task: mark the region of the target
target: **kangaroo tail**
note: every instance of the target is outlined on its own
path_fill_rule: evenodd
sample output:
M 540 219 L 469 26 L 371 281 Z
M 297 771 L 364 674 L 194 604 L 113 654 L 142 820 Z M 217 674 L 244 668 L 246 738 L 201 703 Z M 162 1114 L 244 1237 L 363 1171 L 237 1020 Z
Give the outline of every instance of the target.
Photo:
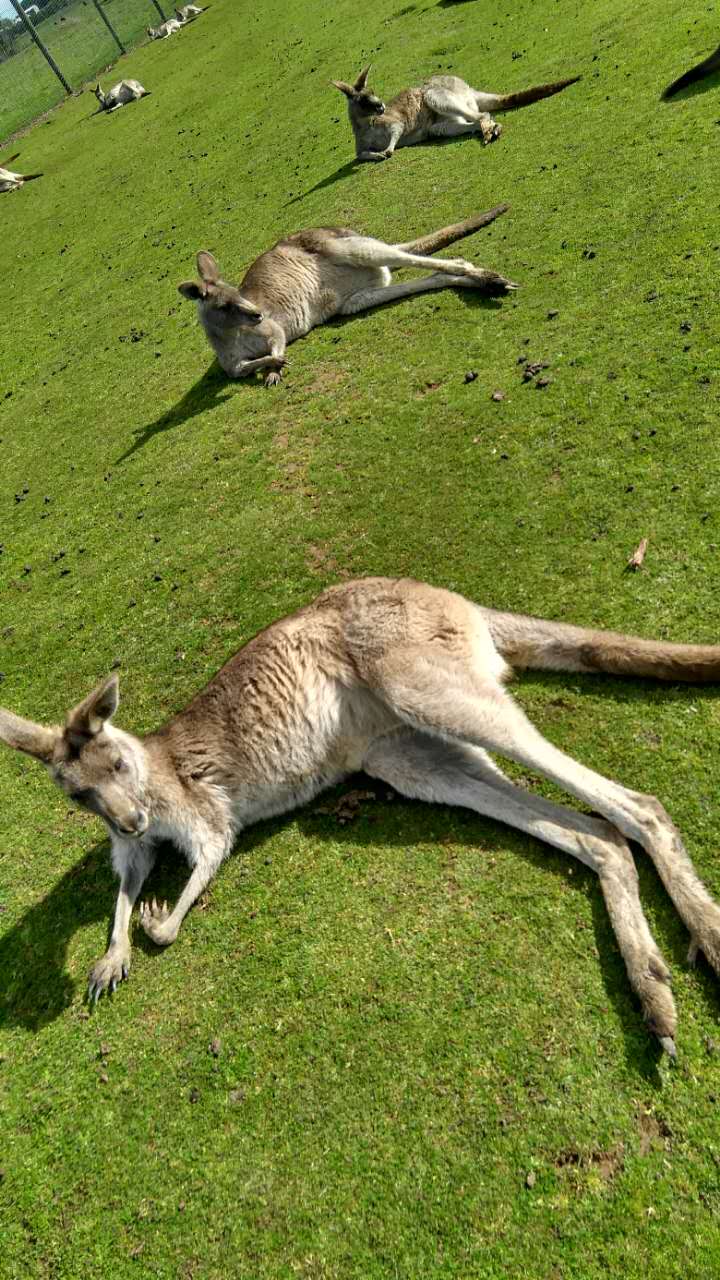
M 44 175 L 41 171 L 40 173 L 28 174 L 22 175 L 23 182 L 27 182 L 43 177 Z
M 443 228 L 412 241 L 396 246 L 406 251 L 424 255 L 430 255 L 465 237 L 470 235 L 489 224 L 504 213 L 511 207 L 507 204 L 500 204 L 492 209 L 473 216 L 461 222 Z
M 478 105 L 485 111 L 510 111 L 524 107 L 543 99 L 554 95 L 580 80 L 581 76 L 575 76 L 570 78 L 551 83 L 533 87 L 506 95 L 478 94 Z
M 21 153 L 15 153 L 0 163 L 0 167 L 7 167 L 11 163 L 17 159 L 18 159 Z
M 600 631 L 482 608 L 482 612 L 498 651 L 512 665 L 520 669 L 612 674 L 627 676 L 645 676 L 673 682 L 701 683 L 720 682 L 720 645 L 676 644 L 643 639 L 609 631 Z
M 663 92 L 661 96 L 666 100 L 673 96 L 682 89 L 696 82 L 720 68 L 720 47 L 719 47 L 703 61 L 683 74 L 669 85 Z

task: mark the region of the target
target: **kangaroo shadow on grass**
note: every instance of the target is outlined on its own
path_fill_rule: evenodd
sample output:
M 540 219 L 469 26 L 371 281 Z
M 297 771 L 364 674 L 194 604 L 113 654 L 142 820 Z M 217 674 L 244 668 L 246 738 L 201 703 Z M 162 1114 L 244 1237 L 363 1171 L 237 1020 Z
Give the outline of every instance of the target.
M 714 71 L 699 81 L 685 86 L 668 98 L 665 97 L 665 90 L 660 96 L 660 100 L 670 105 L 713 91 L 717 91 L 720 86 L 720 71 Z
M 111 866 L 109 839 L 102 839 L 60 879 L 47 896 L 31 907 L 19 921 L 0 937 L 0 1025 L 16 1025 L 35 1032 L 53 1021 L 86 994 L 87 973 L 67 972 L 66 957 L 73 936 L 82 928 L 104 922 L 106 926 L 104 937 L 98 935 L 94 960 L 99 959 L 109 942 L 118 883 Z M 175 902 L 188 878 L 189 870 L 183 855 L 168 843 L 159 847 L 157 860 L 140 896 Z M 161 950 L 147 938 L 137 921 L 136 906 L 130 932 L 133 949 L 160 956 Z M 266 832 L 259 826 L 243 837 L 243 852 L 247 853 L 266 838 Z
M 335 171 L 318 182 L 312 187 L 287 201 L 283 207 L 287 208 L 301 201 L 311 194 L 324 189 L 349 176 L 360 166 L 357 161 L 351 160 L 338 167 Z
M 152 422 L 134 431 L 135 441 L 116 461 L 116 465 L 123 462 L 148 444 L 156 435 L 181 426 L 196 416 L 219 406 L 229 399 L 233 393 L 227 376 L 223 371 L 217 361 L 213 361 L 200 378 L 184 395 L 178 403 Z

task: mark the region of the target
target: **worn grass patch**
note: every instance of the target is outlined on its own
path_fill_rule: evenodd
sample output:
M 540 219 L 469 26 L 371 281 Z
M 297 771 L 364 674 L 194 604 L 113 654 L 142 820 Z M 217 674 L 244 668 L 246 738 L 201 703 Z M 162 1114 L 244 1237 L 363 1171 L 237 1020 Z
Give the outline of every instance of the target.
M 4 705 L 52 721 L 119 660 L 125 727 L 144 732 L 181 704 L 246 637 L 344 574 L 407 573 L 451 586 L 489 604 L 679 639 L 718 639 L 718 370 L 717 87 L 660 105 L 660 88 L 718 40 L 707 6 L 659 0 L 651 24 L 641 3 L 522 0 L 509 15 L 489 4 L 281 6 L 277 0 L 251 10 L 220 0 L 179 38 L 138 50 L 121 67 L 154 91 L 146 101 L 90 121 L 88 97 L 72 101 L 23 139 L 21 164 L 48 176 L 4 200 L 5 302 L 0 318 L 0 666 Z M 678 1069 L 668 1072 L 640 1022 L 594 879 L 558 854 L 466 813 L 366 798 L 350 824 L 311 810 L 249 831 L 170 951 L 159 953 L 137 936 L 132 980 L 88 1019 L 81 1004 L 86 971 L 102 951 L 115 888 L 100 827 L 67 807 L 38 768 L 6 753 L 0 759 L 1 1276 L 406 1280 L 712 1276 L 720 1247 L 718 987 L 706 968 L 685 970 L 686 935 L 652 871 L 639 859 L 643 902 L 674 973 L 680 1016 Z M 513 210 L 462 250 L 523 284 L 520 294 L 498 305 L 444 292 L 320 330 L 292 347 L 285 386 L 277 392 L 223 380 L 175 283 L 192 274 L 195 250 L 210 248 L 231 280 L 279 234 L 303 226 L 341 222 L 400 241 L 508 198 Z M 550 739 L 594 767 L 662 797 L 717 894 L 717 695 L 616 680 L 528 677 L 517 694 Z M 328 79 L 347 78 L 373 59 L 375 88 L 384 95 L 449 67 L 480 86 L 507 90 L 579 72 L 583 82 L 556 98 L 506 118 L 502 141 L 486 150 L 472 140 L 402 151 L 388 164 L 355 169 L 344 105 Z M 175 896 L 183 873 L 168 856 L 150 890 Z M 523 359 L 548 362 L 546 388 L 522 383 Z M 651 540 L 642 572 L 622 572 L 642 535 Z

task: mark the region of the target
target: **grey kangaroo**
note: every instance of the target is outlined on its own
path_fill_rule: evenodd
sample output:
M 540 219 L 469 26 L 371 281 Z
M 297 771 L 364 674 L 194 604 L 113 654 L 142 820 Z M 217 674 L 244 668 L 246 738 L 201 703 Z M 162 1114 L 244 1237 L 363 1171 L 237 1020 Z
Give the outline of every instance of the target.
M 340 81 L 330 82 L 348 98 L 349 118 L 354 135 L 357 161 L 380 161 L 390 158 L 397 147 L 409 146 L 434 138 L 447 138 L 476 133 L 486 145 L 500 137 L 501 127 L 490 115 L 490 111 L 511 111 L 553 95 L 579 80 L 578 76 L 505 95 L 477 91 L 459 77 L 446 75 L 432 77 L 419 87 L 404 90 L 386 104 L 367 87 L 370 64 L 359 75 L 353 85 Z
M 597 874 L 620 951 L 647 1022 L 667 1053 L 675 1055 L 676 1015 L 669 972 L 644 916 L 629 839 L 648 852 L 691 937 L 691 959 L 701 950 L 720 972 L 720 909 L 700 882 L 678 833 L 659 801 L 602 777 L 556 748 L 531 724 L 504 686 L 512 664 L 519 668 L 653 677 L 673 681 L 720 681 L 720 646 L 669 644 L 481 608 L 458 594 L 407 579 L 365 578 L 333 586 L 307 606 L 267 627 L 235 654 L 181 712 L 142 740 L 111 724 L 118 705 L 118 678 L 113 674 L 68 714 L 63 727 L 46 727 L 0 709 L 0 741 L 41 761 L 64 794 L 105 821 L 120 885 L 109 948 L 89 974 L 89 996 L 95 1001 L 129 975 L 131 912 L 154 861 L 157 842 L 171 839 L 185 855 L 192 872 L 174 908 L 147 901 L 140 908 L 140 926 L 162 947 L 174 942 L 186 914 L 228 855 L 239 832 L 252 822 L 294 809 L 360 768 L 411 798 L 464 807 L 506 823 L 570 854 Z M 558 806 L 511 783 L 487 753 L 500 754 L 546 776 L 594 811 L 593 815 Z
M 118 81 L 107 93 L 103 92 L 99 83 L 95 87 L 94 92 L 101 110 L 111 112 L 116 110 L 131 102 L 136 101 L 150 94 L 136 79 Z
M 5 167 L 0 166 L 0 194 L 19 189 L 25 183 L 45 176 L 41 172 L 30 174 L 22 174 L 14 172 Z M 8 160 L 4 162 L 6 166 L 17 159 L 20 153 L 14 153 Z
M 704 60 L 683 74 L 670 84 L 662 93 L 662 98 L 667 100 L 683 89 L 720 69 L 720 46 Z
M 434 259 L 428 256 L 487 225 L 510 207 L 502 205 L 408 243 L 391 245 L 345 228 L 324 227 L 297 232 L 279 241 L 252 264 L 237 288 L 221 279 L 215 257 L 203 250 L 197 256 L 199 282 L 182 282 L 177 288 L 186 299 L 197 302 L 200 322 L 224 372 L 237 379 L 262 369 L 267 387 L 279 384 L 286 362 L 286 345 L 335 316 L 350 315 L 429 290 L 457 287 L 477 289 L 490 296 L 501 295 L 518 287 L 494 271 L 480 268 L 463 259 Z M 435 273 L 416 281 L 391 284 L 391 270 L 408 267 L 433 267 Z

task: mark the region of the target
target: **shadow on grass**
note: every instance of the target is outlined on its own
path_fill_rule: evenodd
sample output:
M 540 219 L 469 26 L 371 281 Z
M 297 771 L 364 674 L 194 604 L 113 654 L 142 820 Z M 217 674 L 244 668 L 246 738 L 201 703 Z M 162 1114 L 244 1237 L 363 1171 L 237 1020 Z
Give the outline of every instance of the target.
M 287 201 L 283 207 L 287 208 L 301 201 L 310 195 L 333 185 L 344 178 L 350 176 L 359 166 L 355 159 L 340 166 L 332 173 L 318 182 L 312 187 Z
M 123 462 L 148 444 L 156 435 L 181 426 L 194 417 L 222 404 L 232 396 L 233 392 L 227 376 L 215 360 L 211 365 L 175 406 L 150 423 L 134 431 L 135 441 L 116 461 L 116 465 Z
M 716 90 L 720 87 L 720 71 L 715 71 L 710 73 L 704 78 L 697 82 L 678 89 L 671 97 L 667 98 L 661 93 L 661 101 L 665 102 L 670 105 Z
M 315 192 L 324 189 L 349 176 L 360 168 L 372 167 L 373 163 L 390 163 L 397 162 L 397 158 L 394 154 L 388 161 L 378 162 L 366 162 L 353 159 L 340 166 L 336 170 L 307 190 L 289 200 L 283 207 L 287 208 L 301 201 Z M 439 147 L 466 142 L 473 142 L 478 143 L 479 139 L 470 135 L 442 138 L 429 138 L 413 144 L 413 147 Z M 440 5 L 445 0 L 439 0 Z M 454 4 L 458 0 L 451 0 Z M 461 0 L 462 3 L 469 0 Z
M 110 864 L 108 841 L 100 841 L 58 884 L 0 939 L 0 1026 L 10 1024 L 37 1031 L 60 1016 L 84 990 L 85 974 L 71 976 L 66 970 L 66 955 L 76 930 L 105 919 L 109 932 L 117 886 Z M 538 842 L 513 831 L 513 855 L 551 875 L 561 877 L 572 891 L 591 899 L 596 951 L 605 989 L 622 1030 L 627 1064 L 655 1088 L 663 1087 L 658 1067 L 663 1057 L 659 1044 L 643 1025 L 638 1003 L 632 993 L 597 881 L 589 870 Z M 407 848 L 407 826 L 396 822 L 406 809 L 411 829 L 419 812 L 428 808 L 398 796 L 393 808 L 393 831 L 383 829 L 380 809 L 368 823 L 361 818 L 346 828 L 313 806 L 251 828 L 239 838 L 236 855 L 248 860 L 286 821 L 295 821 L 305 836 L 316 843 L 330 839 L 335 846 Z M 643 900 L 652 904 L 654 916 L 660 923 L 667 953 L 679 967 L 685 960 L 687 935 L 649 860 L 634 848 Z M 142 895 L 175 901 L 189 874 L 183 858 L 170 845 L 162 848 L 157 862 Z M 470 846 L 477 842 L 479 856 L 487 856 L 488 844 L 505 847 L 507 838 L 505 825 L 464 810 L 451 810 L 456 840 L 457 812 L 463 812 L 466 824 L 461 839 Z M 720 997 L 716 977 L 702 959 L 695 974 L 711 1017 L 720 1017 Z M 388 790 L 387 785 L 359 775 L 325 795 L 324 805 L 355 787 L 374 791 L 381 803 Z M 135 913 L 131 933 L 133 946 L 158 959 L 164 952 L 150 942 L 139 927 Z M 443 808 L 433 806 L 435 830 L 442 820 Z M 567 982 L 573 982 L 572 963 L 568 964 Z M 682 1053 L 682 1014 L 680 1010 L 680 1049 Z M 437 837 L 440 858 L 442 834 Z

